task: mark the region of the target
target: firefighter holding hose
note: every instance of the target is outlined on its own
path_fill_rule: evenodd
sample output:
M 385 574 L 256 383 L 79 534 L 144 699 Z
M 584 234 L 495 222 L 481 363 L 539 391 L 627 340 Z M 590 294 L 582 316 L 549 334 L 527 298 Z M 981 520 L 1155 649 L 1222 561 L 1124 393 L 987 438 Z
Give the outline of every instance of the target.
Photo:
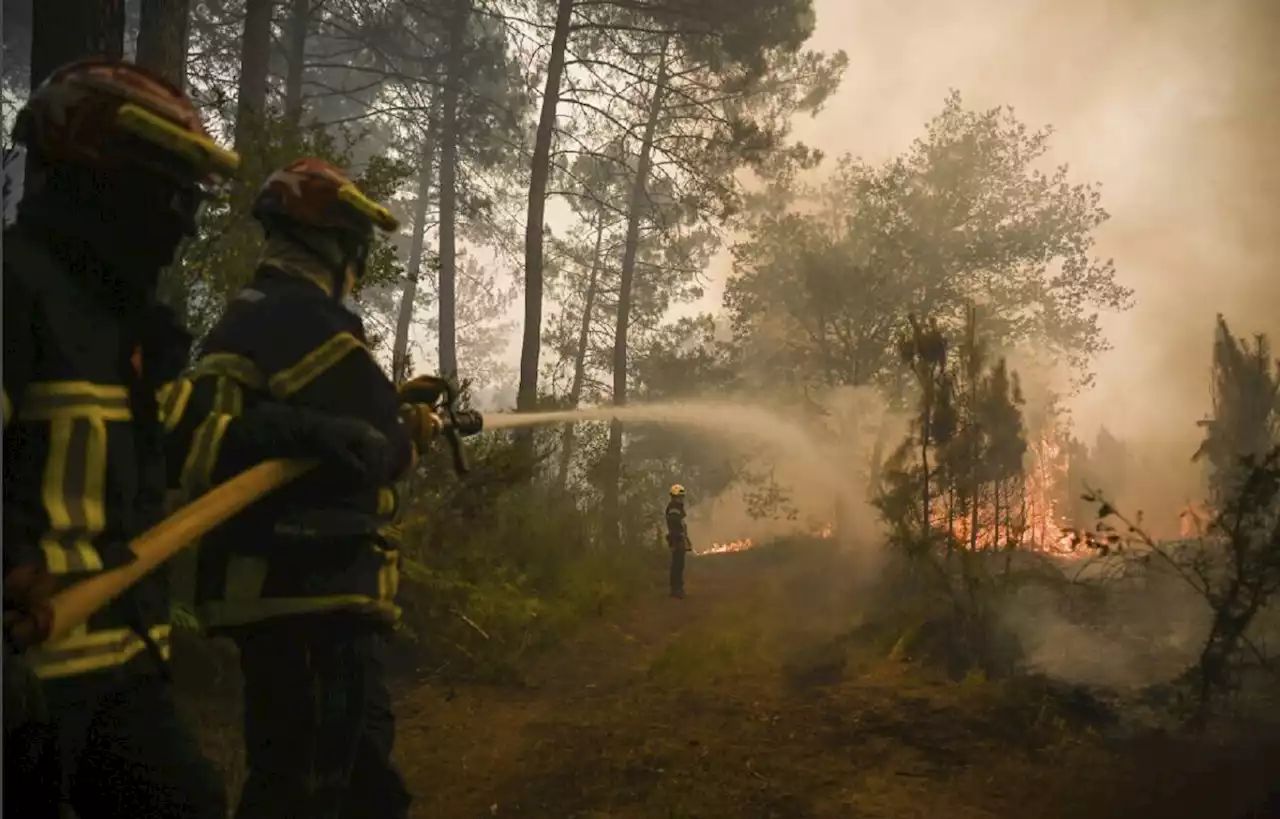
M 683 599 L 685 595 L 684 588 L 684 572 L 687 553 L 692 550 L 687 531 L 685 503 L 685 488 L 679 484 L 671 486 L 669 500 L 665 512 L 668 545 L 671 552 L 670 575 L 670 593 L 673 598 Z
M 177 714 L 167 677 L 169 597 L 166 575 L 154 572 L 66 637 L 46 644 L 53 619 L 50 597 L 59 590 L 133 561 L 128 541 L 161 518 L 166 483 L 163 434 L 179 417 L 190 391 L 174 378 L 187 361 L 191 339 L 173 314 L 156 301 L 157 278 L 183 239 L 196 233 L 198 214 L 212 187 L 235 173 L 240 157 L 211 141 L 187 96 L 161 79 L 126 62 L 88 60 L 61 67 L 36 89 L 16 119 L 14 137 L 29 153 L 25 189 L 14 226 L 4 232 L 3 306 L 5 757 L 4 807 L 11 815 L 34 819 L 56 815 L 63 801 L 85 818 L 223 819 L 227 808 L 223 782 Z M 382 457 L 348 426 L 268 408 L 218 428 L 225 450 L 261 449 L 268 441 L 272 457 L 321 457 L 335 469 L 364 473 L 366 460 Z
M 190 376 L 193 395 L 174 445 L 187 453 L 181 483 L 192 498 L 225 477 L 210 471 L 223 425 L 242 412 L 272 401 L 361 424 L 385 443 L 389 458 L 358 482 L 321 474 L 308 475 L 258 503 L 202 541 L 197 569 L 197 611 L 207 628 L 238 643 L 245 682 L 245 734 L 248 776 L 236 815 L 239 819 L 368 816 L 390 819 L 407 816 L 411 796 L 390 758 L 395 726 L 381 657 L 386 635 L 398 619 L 399 534 L 394 522 L 398 501 L 394 486 L 444 426 L 431 405 L 400 394 L 369 351 L 361 319 L 343 305 L 364 272 L 376 230 L 393 231 L 398 223 L 387 209 L 369 199 L 337 167 L 306 157 L 275 171 L 262 187 L 252 210 L 266 237 L 257 273 L 208 336 Z

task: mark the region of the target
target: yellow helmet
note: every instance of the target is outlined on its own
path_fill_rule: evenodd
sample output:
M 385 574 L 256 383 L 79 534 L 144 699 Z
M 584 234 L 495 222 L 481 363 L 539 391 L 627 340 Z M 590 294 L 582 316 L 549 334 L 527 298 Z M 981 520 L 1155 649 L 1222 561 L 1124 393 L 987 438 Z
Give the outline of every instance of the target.
M 685 488 L 679 484 L 673 484 L 670 490 L 670 495 L 673 497 L 685 497 Z

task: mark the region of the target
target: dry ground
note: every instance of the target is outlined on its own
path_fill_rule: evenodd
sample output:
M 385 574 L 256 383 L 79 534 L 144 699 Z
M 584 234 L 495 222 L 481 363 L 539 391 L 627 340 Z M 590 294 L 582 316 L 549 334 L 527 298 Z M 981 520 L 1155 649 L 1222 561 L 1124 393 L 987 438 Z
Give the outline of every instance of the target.
M 828 548 L 724 555 L 691 560 L 688 600 L 657 597 L 611 613 L 531 668 L 528 688 L 403 684 L 399 693 L 398 759 L 416 797 L 414 817 L 533 817 L 580 819 L 978 819 L 1156 817 L 1163 819 L 1260 819 L 1268 789 L 1280 784 L 1280 747 L 1255 744 L 1211 751 L 1172 738 L 1115 739 L 1093 713 L 1040 686 L 952 682 L 929 675 L 911 663 L 891 661 L 855 640 L 857 590 L 842 581 L 838 556 Z M 207 698 L 192 706 L 212 753 L 229 769 L 232 790 L 238 789 L 240 764 L 235 707 Z

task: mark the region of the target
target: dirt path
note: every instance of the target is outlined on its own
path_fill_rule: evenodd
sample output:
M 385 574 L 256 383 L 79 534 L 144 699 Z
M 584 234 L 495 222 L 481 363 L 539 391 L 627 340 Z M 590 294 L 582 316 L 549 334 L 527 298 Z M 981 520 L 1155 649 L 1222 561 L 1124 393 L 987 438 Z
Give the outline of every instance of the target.
M 526 691 L 499 687 L 465 687 L 445 691 L 424 685 L 404 692 L 398 704 L 399 733 L 396 751 L 406 777 L 415 787 L 415 817 L 570 816 L 545 798 L 524 796 L 525 787 L 565 757 L 582 760 L 582 771 L 591 768 L 590 757 L 602 749 L 586 741 L 599 718 L 636 702 L 638 690 L 649 694 L 649 672 L 656 658 L 691 627 L 704 622 L 752 581 L 749 574 L 718 565 L 698 591 L 682 601 L 660 596 L 621 611 L 607 612 L 602 620 L 534 666 L 529 675 L 530 686 Z M 634 714 L 644 732 L 671 730 L 661 715 L 644 726 L 644 715 Z
M 1076 721 L 1060 699 L 1037 689 L 931 679 L 911 663 L 889 662 L 883 649 L 852 644 L 858 597 L 838 556 L 757 552 L 691 561 L 688 600 L 655 595 L 611 612 L 532 666 L 527 688 L 413 684 L 398 693 L 397 756 L 415 797 L 414 818 L 477 819 L 490 816 L 541 819 L 1136 819 L 1263 819 L 1274 814 L 1243 811 L 1276 785 L 1280 754 L 1275 748 L 1208 756 L 1164 740 L 1123 747 Z M 239 738 L 228 734 L 226 711 L 206 713 L 205 722 L 217 721 L 210 749 L 231 770 L 238 770 Z

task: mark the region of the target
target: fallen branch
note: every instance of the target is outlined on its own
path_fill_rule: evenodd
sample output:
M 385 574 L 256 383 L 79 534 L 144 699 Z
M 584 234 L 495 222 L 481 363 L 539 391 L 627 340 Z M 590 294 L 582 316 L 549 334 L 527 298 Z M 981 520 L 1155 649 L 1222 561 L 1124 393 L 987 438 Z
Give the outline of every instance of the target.
M 450 611 L 479 634 L 487 641 L 491 640 L 490 635 L 476 623 L 464 614 L 456 609 L 451 609 Z

